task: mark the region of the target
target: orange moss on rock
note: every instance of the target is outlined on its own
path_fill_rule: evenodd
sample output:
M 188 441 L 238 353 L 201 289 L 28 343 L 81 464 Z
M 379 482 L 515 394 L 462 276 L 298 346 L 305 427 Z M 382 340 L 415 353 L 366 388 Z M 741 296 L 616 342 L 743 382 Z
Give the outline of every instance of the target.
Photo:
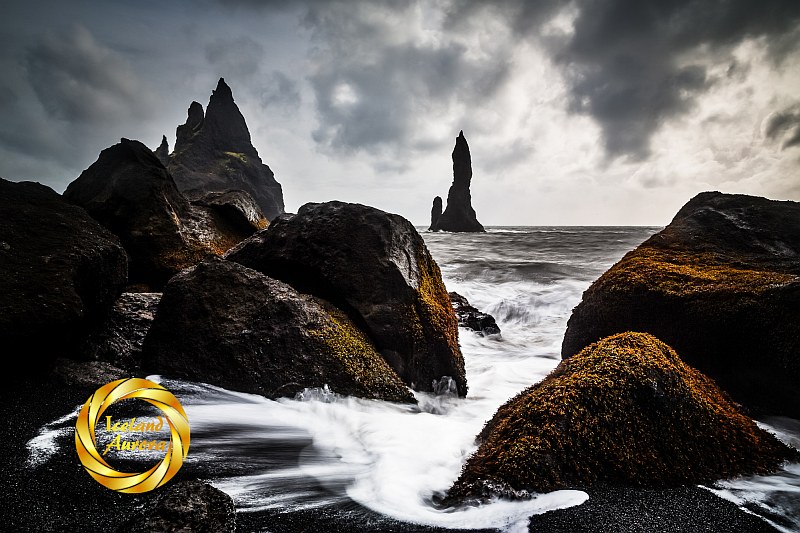
M 795 281 L 800 281 L 800 276 L 763 269 L 748 268 L 734 258 L 708 252 L 699 252 L 660 248 L 643 245 L 628 254 L 601 277 L 596 283 L 603 286 L 606 290 L 621 291 L 632 291 L 641 290 L 658 292 L 672 296 L 685 296 L 697 293 L 707 292 L 760 294 L 769 289 Z
M 451 353 L 456 375 L 450 377 L 463 379 L 464 385 L 462 395 L 466 395 L 467 389 L 466 385 L 464 361 L 460 348 L 458 338 L 458 323 L 446 288 L 443 282 L 440 269 L 425 247 L 420 247 L 416 254 L 418 272 L 420 277 L 417 292 L 417 301 L 416 305 L 417 321 L 421 331 L 427 327 L 430 331 L 425 332 L 419 331 L 424 336 L 442 336 Z
M 761 474 L 776 470 L 784 460 L 800 461 L 800 454 L 757 426 L 706 376 L 684 363 L 671 348 L 650 334 L 627 332 L 604 338 L 563 362 L 541 382 L 522 392 L 501 407 L 479 435 L 480 447 L 469 459 L 447 498 L 450 503 L 495 495 L 520 498 L 530 492 L 586 487 L 596 484 L 655 487 L 702 483 L 745 474 Z
M 344 313 L 330 304 L 318 299 L 314 300 L 325 310 L 331 320 L 331 325 L 318 329 L 309 330 L 309 334 L 321 342 L 330 357 L 341 365 L 341 372 L 352 379 L 358 396 L 376 398 L 404 403 L 416 403 L 416 399 L 400 378 L 376 350 L 364 333 L 360 331 Z

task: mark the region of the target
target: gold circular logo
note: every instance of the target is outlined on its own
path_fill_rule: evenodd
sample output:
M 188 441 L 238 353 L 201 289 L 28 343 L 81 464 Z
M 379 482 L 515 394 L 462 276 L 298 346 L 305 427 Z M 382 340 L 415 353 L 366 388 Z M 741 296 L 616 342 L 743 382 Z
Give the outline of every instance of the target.
M 89 474 L 103 486 L 123 493 L 140 493 L 152 490 L 168 482 L 181 467 L 188 452 L 190 440 L 190 433 L 187 415 L 175 396 L 159 384 L 140 378 L 129 378 L 111 382 L 101 387 L 89 398 L 80 411 L 76 424 L 75 441 L 79 459 Z M 115 436 L 102 455 L 98 452 L 95 427 L 108 407 L 117 401 L 132 398 L 141 399 L 153 405 L 162 411 L 170 429 L 170 442 L 152 440 L 122 441 L 123 435 L 132 433 L 139 435 L 160 430 L 164 421 L 158 416 L 158 422 L 137 423 L 135 418 L 125 421 L 113 421 L 110 416 L 106 416 L 107 429 Z M 112 448 L 127 450 L 165 450 L 165 454 L 160 462 L 145 472 L 139 473 L 120 472 L 111 467 L 103 457 Z

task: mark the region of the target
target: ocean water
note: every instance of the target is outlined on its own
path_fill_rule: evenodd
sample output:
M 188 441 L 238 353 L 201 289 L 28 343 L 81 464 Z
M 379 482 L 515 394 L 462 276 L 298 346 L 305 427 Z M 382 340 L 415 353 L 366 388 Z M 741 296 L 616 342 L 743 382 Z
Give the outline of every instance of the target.
M 453 528 L 496 528 L 506 531 L 527 531 L 528 518 L 533 514 L 582 503 L 588 496 L 580 491 L 558 491 L 523 502 L 496 501 L 483 506 L 443 511 L 434 504 L 456 479 L 466 458 L 476 449 L 474 438 L 499 406 L 523 389 L 540 380 L 559 363 L 561 342 L 571 311 L 593 279 L 660 228 L 624 227 L 524 227 L 516 228 L 491 228 L 484 234 L 421 233 L 440 267 L 448 290 L 459 292 L 478 308 L 495 316 L 503 334 L 484 338 L 464 328 L 459 332 L 469 387 L 468 398 L 457 398 L 442 382 L 440 395 L 417 393 L 418 406 L 341 397 L 324 389 L 306 391 L 296 399 L 272 400 L 201 384 L 161 380 L 183 402 L 191 422 L 192 440 L 187 463 L 200 466 L 214 478 L 213 484 L 233 497 L 240 513 L 268 510 L 294 511 L 356 505 L 405 522 Z M 776 474 L 725 481 L 711 488 L 715 493 L 771 521 L 784 531 L 800 531 L 800 465 L 791 465 Z M 58 439 L 74 421 L 74 413 L 45 426 L 40 435 L 29 443 L 32 467 L 39 467 L 57 448 Z M 800 422 L 788 419 L 763 420 L 761 425 L 797 447 L 800 443 Z

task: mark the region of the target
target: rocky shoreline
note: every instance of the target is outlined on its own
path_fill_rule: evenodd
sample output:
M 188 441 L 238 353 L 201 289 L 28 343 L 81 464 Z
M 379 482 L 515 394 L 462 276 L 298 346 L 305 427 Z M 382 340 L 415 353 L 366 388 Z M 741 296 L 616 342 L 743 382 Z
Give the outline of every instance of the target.
M 33 468 L 25 466 L 28 456 L 26 445 L 42 426 L 70 412 L 91 394 L 92 388 L 69 386 L 47 380 L 21 380 L 4 390 L 0 413 L 7 441 L 3 449 L 0 473 L 5 481 L 0 487 L 0 498 L 4 502 L 6 526 L 15 531 L 64 532 L 105 531 L 128 531 L 120 528 L 154 504 L 162 489 L 143 495 L 118 494 L 99 485 L 87 475 L 74 453 L 56 453 L 45 464 Z M 647 489 L 612 487 L 589 489 L 590 499 L 582 505 L 532 516 L 529 531 L 544 533 L 598 533 L 617 532 L 688 533 L 697 531 L 772 533 L 779 531 L 759 518 L 701 488 Z M 458 531 L 402 522 L 380 515 L 352 502 L 320 509 L 289 511 L 278 509 L 236 514 L 236 532 L 271 531 L 285 533 L 300 533 L 312 530 L 347 533 L 410 532 L 431 533 Z M 215 474 L 187 464 L 169 484 L 199 479 L 213 484 Z M 64 448 L 72 452 L 70 434 L 60 438 Z M 468 530 L 486 533 L 498 530 Z
M 156 374 L 274 398 L 294 398 L 300 391 L 323 387 L 341 396 L 414 404 L 416 392 L 467 397 L 468 383 L 459 337 L 459 324 L 501 342 L 497 322 L 445 287 L 440 269 L 414 225 L 401 216 L 367 206 L 336 201 L 303 205 L 295 216 L 284 213 L 280 186 L 259 158 L 229 87 L 221 79 L 206 112 L 194 102 L 171 155 L 163 142 L 155 154 L 140 142 L 126 139 L 108 149 L 60 195 L 40 184 L 0 182 L 0 342 L 20 363 L 21 372 L 3 392 L 2 418 L 8 442 L 4 449 L 2 494 L 12 529 L 41 531 L 102 530 L 232 530 L 231 498 L 195 480 L 213 480 L 222 474 L 197 463 L 183 468 L 167 489 L 137 496 L 119 494 L 94 483 L 72 453 L 57 454 L 40 466 L 27 466 L 26 444 L 42 426 L 81 405 L 97 386 L 122 376 Z M 695 486 L 738 475 L 771 473 L 800 454 L 756 426 L 749 414 L 799 415 L 800 203 L 704 192 L 685 204 L 670 225 L 624 257 L 591 285 L 574 311 L 563 341 L 562 362 L 550 375 L 502 405 L 477 438 L 479 445 L 441 506 L 477 505 L 491 498 L 519 499 L 561 488 L 587 490 L 590 503 L 533 518 L 532 531 L 642 531 L 693 531 L 707 523 L 719 531 L 770 531 L 767 523 Z M 318 510 L 240 512 L 239 530 L 302 531 L 323 527 L 329 531 L 440 531 L 379 516 L 350 501 Z M 462 133 L 453 152 L 454 181 L 445 211 L 435 202 L 431 230 L 482 231 L 470 202 L 471 159 Z M 69 429 L 59 437 L 62 450 L 71 449 Z M 679 520 L 666 510 L 678 507 Z

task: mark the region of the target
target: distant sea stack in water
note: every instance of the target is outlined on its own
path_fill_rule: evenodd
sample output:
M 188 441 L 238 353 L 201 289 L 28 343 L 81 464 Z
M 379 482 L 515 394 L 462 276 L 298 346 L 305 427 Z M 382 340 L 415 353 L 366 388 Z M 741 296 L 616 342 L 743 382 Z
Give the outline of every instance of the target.
M 212 93 L 206 112 L 198 102 L 191 102 L 186 123 L 177 127 L 175 148 L 169 159 L 168 168 L 180 190 L 192 200 L 207 193 L 238 189 L 246 191 L 254 198 L 268 220 L 285 212 L 281 185 L 275 179 L 272 170 L 263 163 L 252 143 L 245 120 L 234 100 L 229 87 L 221 77 L 216 88 Z
M 471 232 L 485 232 L 484 228 L 478 221 L 471 203 L 470 187 L 472 176 L 471 158 L 469 148 L 462 130 L 457 138 L 452 155 L 453 165 L 453 182 L 449 190 L 446 208 L 442 214 L 442 200 L 438 196 L 434 198 L 430 231 Z

